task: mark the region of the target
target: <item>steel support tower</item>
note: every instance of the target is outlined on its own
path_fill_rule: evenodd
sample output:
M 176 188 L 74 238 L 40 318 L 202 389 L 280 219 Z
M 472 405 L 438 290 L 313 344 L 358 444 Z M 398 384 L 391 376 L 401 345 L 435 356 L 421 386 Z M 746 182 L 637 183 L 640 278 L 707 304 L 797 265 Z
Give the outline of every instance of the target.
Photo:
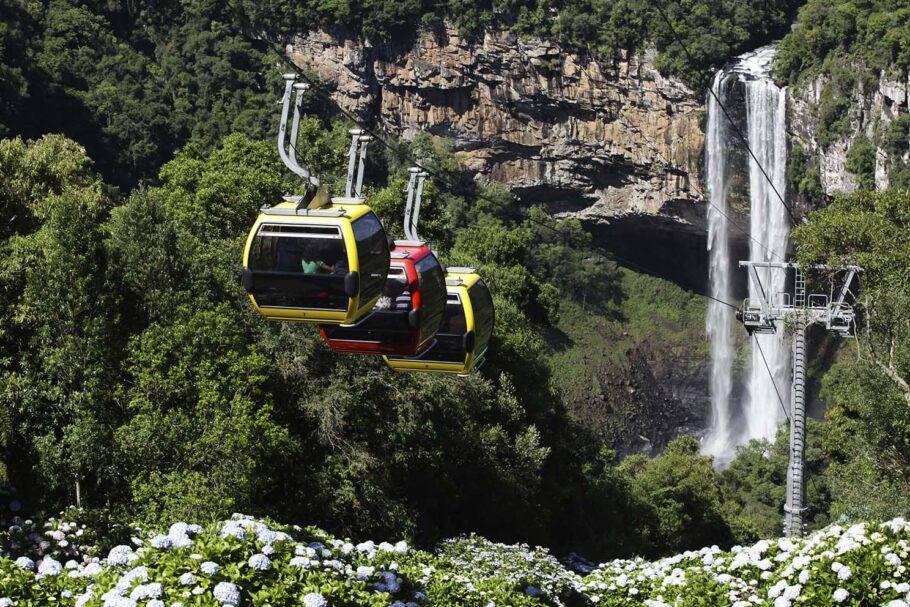
M 792 384 L 790 398 L 790 460 L 787 475 L 784 534 L 791 537 L 802 535 L 804 528 L 804 484 L 805 466 L 804 461 L 806 437 L 805 384 L 806 362 L 806 331 L 811 324 L 821 323 L 836 336 L 853 337 L 854 309 L 846 300 L 853 278 L 863 270 L 858 266 L 812 266 L 806 269 L 833 272 L 845 272 L 845 277 L 837 295 L 813 294 L 807 296 L 804 270 L 794 263 L 740 261 L 739 266 L 748 268 L 750 281 L 759 295 L 759 299 L 747 299 L 736 315 L 751 335 L 755 333 L 777 333 L 785 324 L 792 328 Z M 793 291 L 774 293 L 768 291 L 761 280 L 760 269 L 766 269 L 769 276 L 773 269 L 793 272 Z

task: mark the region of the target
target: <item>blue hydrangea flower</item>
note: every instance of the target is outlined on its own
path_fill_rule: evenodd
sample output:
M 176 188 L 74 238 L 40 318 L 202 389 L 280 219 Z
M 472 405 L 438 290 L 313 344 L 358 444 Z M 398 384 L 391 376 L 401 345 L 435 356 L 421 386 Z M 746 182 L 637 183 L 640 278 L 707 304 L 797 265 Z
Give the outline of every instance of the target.
M 239 604 L 240 600 L 240 593 L 239 589 L 235 584 L 227 582 L 219 582 L 215 587 L 213 591 L 214 597 L 223 604 L 235 606 Z
M 169 528 L 167 535 L 172 538 L 178 538 L 188 534 L 189 529 L 189 525 L 184 522 L 174 522 Z
M 135 568 L 123 575 L 117 583 L 115 588 L 121 594 L 125 593 L 133 584 L 135 582 L 145 582 L 148 578 L 148 570 L 146 566 L 141 566 Z
M 228 521 L 223 527 L 220 534 L 223 537 L 233 537 L 242 541 L 247 539 L 247 532 L 240 524 L 234 521 Z
M 116 595 L 106 597 L 103 607 L 137 607 L 136 601 L 129 598 L 124 597 Z
M 269 544 L 275 541 L 277 537 L 277 533 L 264 525 L 260 524 L 261 525 L 257 525 L 257 530 L 256 534 L 259 541 L 264 543 Z
M 221 567 L 218 564 L 211 561 L 206 561 L 200 564 L 200 570 L 205 574 L 211 576 L 217 575 Z
M 302 556 L 295 556 L 289 561 L 289 565 L 304 568 L 309 566 L 311 562 L 309 558 Z
M 130 595 L 130 598 L 137 601 L 142 600 L 160 598 L 163 594 L 163 588 L 161 583 L 153 582 L 155 583 L 142 584 L 133 589 Z
M 15 564 L 21 568 L 31 571 L 35 570 L 35 563 L 28 557 L 23 556 L 15 559 Z
M 264 571 L 271 569 L 272 564 L 270 559 L 266 555 L 262 554 L 253 554 L 248 560 L 248 565 L 252 568 L 257 570 Z
M 50 557 L 47 557 L 43 559 L 38 567 L 38 574 L 44 576 L 58 576 L 63 570 L 61 563 Z
M 543 595 L 543 593 L 541 589 L 537 587 L 532 585 L 528 585 L 524 591 L 527 596 L 534 597 L 539 597 Z
M 180 576 L 179 581 L 180 584 L 186 586 L 191 586 L 195 584 L 197 580 L 196 576 L 190 572 L 186 572 Z
M 137 558 L 130 546 L 124 545 L 118 545 L 111 549 L 107 558 L 108 564 L 112 566 L 124 566 L 129 564 L 133 560 Z
M 166 535 L 157 535 L 152 538 L 150 542 L 152 547 L 159 549 L 168 549 L 172 547 L 174 543 L 173 539 Z
M 270 544 L 267 544 L 262 548 L 261 552 L 266 555 L 268 556 L 273 555 L 275 551 L 274 547 Z
M 166 607 L 164 602 L 162 600 L 158 599 L 154 599 L 152 600 L 147 602 L 145 606 L 146 607 Z
M 103 568 L 99 563 L 93 562 L 85 566 L 82 570 L 80 574 L 81 577 L 92 577 L 96 576 L 102 572 Z
M 303 601 L 305 607 L 327 607 L 328 603 L 324 596 L 318 593 L 312 592 L 304 596 Z

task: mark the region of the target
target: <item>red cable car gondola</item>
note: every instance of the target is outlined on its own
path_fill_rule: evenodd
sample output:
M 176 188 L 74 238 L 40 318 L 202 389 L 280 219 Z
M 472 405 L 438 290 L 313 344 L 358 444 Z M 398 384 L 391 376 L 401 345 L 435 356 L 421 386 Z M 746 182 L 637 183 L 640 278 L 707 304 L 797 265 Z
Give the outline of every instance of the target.
M 446 293 L 444 271 L 433 253 L 422 241 L 396 241 L 391 256 L 389 271 L 383 294 L 367 317 L 353 325 L 324 325 L 320 327 L 322 335 L 330 347 L 336 352 L 368 354 L 383 354 L 399 356 L 414 356 L 431 344 L 441 325 L 445 307 Z

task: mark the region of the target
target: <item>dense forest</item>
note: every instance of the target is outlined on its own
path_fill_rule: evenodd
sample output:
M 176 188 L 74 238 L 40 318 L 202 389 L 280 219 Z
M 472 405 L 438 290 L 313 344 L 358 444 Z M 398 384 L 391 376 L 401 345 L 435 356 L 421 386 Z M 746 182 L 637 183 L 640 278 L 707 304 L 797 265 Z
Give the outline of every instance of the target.
M 783 36 L 776 75 L 795 86 L 822 72 L 830 78 L 819 108 L 822 133 L 842 133 L 853 88 L 883 70 L 905 74 L 910 67 L 907 8 L 883 2 L 762 1 L 645 1 L 371 2 L 100 3 L 4 1 L 0 13 L 0 275 L 0 470 L 4 498 L 37 515 L 50 515 L 75 502 L 77 488 L 86 510 L 110 522 L 154 526 L 177 520 L 209 522 L 240 510 L 280 520 L 312 522 L 340 536 L 405 537 L 423 546 L 469 531 L 497 540 L 530 541 L 596 558 L 666 554 L 713 544 L 725 547 L 778 534 L 786 469 L 786 428 L 774 443 L 749 443 L 724 472 L 716 471 L 693 437 L 679 437 L 659 456 L 634 455 L 624 458 L 567 409 L 558 375 L 573 372 L 555 357 L 546 337 L 567 311 L 620 318 L 637 304 L 634 291 L 648 289 L 698 315 L 694 297 L 665 282 L 621 267 L 593 243 L 579 221 L 551 219 L 539 208 L 518 208 L 504 188 L 465 183 L 450 141 L 423 135 L 372 157 L 368 169 L 368 199 L 388 227 L 400 225 L 406 168 L 415 159 L 436 169 L 425 196 L 422 232 L 448 263 L 478 267 L 494 291 L 498 319 L 488 366 L 467 380 L 393 375 L 377 360 L 332 355 L 311 327 L 264 322 L 252 309 L 238 279 L 242 243 L 259 207 L 300 186 L 282 172 L 272 141 L 281 65 L 273 46 L 296 31 L 323 25 L 376 41 L 399 40 L 447 20 L 475 39 L 492 26 L 512 28 L 522 36 L 549 38 L 608 61 L 622 49 L 656 47 L 658 67 L 698 89 L 731 56 Z M 816 528 L 838 519 L 885 519 L 908 511 L 910 367 L 910 195 L 901 189 L 879 194 L 867 178 L 861 192 L 829 202 L 814 188 L 821 207 L 794 234 L 800 261 L 859 264 L 864 265 L 862 332 L 821 380 L 826 420 L 810 425 L 808 520 Z M 304 103 L 302 160 L 330 182 L 341 179 L 350 123 L 313 90 Z M 896 119 L 878 141 L 905 155 L 910 122 Z M 854 166 L 863 167 L 870 149 L 855 145 Z

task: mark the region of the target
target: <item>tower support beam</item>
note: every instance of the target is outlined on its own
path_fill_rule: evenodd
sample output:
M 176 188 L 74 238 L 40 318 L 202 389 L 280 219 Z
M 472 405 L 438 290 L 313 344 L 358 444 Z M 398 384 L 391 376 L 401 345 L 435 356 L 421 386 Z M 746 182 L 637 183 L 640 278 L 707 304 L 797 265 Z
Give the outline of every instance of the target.
M 746 300 L 736 315 L 750 333 L 775 333 L 789 322 L 793 329 L 792 352 L 792 381 L 790 397 L 790 456 L 787 474 L 784 532 L 785 536 L 796 537 L 803 535 L 805 524 L 804 520 L 806 423 L 805 381 L 806 367 L 806 331 L 812 323 L 823 323 L 834 335 L 850 336 L 854 319 L 853 306 L 844 302 L 853 278 L 863 270 L 857 266 L 845 266 L 838 268 L 826 266 L 813 266 L 809 269 L 846 272 L 846 277 L 835 301 L 829 301 L 826 295 L 812 295 L 807 298 L 805 278 L 802 268 L 794 263 L 784 263 L 741 261 L 739 265 L 747 268 L 761 300 L 757 302 Z M 779 268 L 794 271 L 792 298 L 787 294 L 768 293 L 757 271 L 758 267 Z

